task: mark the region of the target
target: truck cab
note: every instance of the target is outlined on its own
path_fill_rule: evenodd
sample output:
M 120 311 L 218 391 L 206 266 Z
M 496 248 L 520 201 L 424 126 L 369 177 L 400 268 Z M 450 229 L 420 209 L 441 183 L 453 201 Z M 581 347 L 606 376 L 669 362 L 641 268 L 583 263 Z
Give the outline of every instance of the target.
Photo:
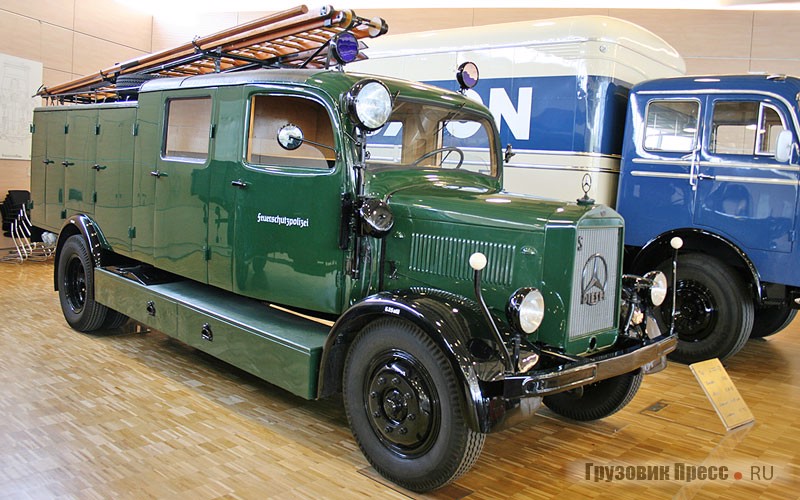
M 800 279 L 796 230 L 799 172 L 797 151 L 799 79 L 785 76 L 746 75 L 740 76 L 707 76 L 661 79 L 639 84 L 631 91 L 617 206 L 628 222 L 626 241 L 637 265 L 649 265 L 668 258 L 662 242 L 676 235 L 684 236 L 687 251 L 679 285 L 676 319 L 686 360 L 711 356 L 727 356 L 737 351 L 750 336 L 761 337 L 780 331 L 796 315 L 795 300 Z M 715 329 L 725 329 L 727 335 L 715 335 Z
M 655 321 L 654 310 L 665 299 L 666 276 L 657 270 L 642 276 L 622 275 L 623 221 L 613 209 L 590 202 L 561 202 L 502 191 L 504 154 L 490 110 L 461 94 L 419 83 L 340 71 L 360 37 L 381 35 L 383 24 L 345 12 L 323 10 L 307 17 L 308 29 L 296 35 L 320 50 L 259 60 L 236 52 L 254 35 L 237 30 L 193 41 L 184 57 L 127 62 L 99 74 L 117 74 L 114 88 L 82 79 L 42 92 L 54 105 L 37 109 L 34 116 L 34 224 L 58 233 L 54 281 L 65 319 L 77 331 L 90 332 L 115 327 L 132 318 L 308 400 L 342 393 L 348 420 L 358 445 L 379 473 L 414 492 L 436 489 L 467 471 L 478 458 L 485 436 L 531 416 L 542 404 L 571 419 L 592 420 L 617 412 L 633 398 L 645 374 L 662 370 L 677 339 Z M 132 88 L 123 85 L 126 76 L 148 81 Z M 271 40 L 267 18 L 258 37 Z M 325 40 L 315 26 L 336 30 Z

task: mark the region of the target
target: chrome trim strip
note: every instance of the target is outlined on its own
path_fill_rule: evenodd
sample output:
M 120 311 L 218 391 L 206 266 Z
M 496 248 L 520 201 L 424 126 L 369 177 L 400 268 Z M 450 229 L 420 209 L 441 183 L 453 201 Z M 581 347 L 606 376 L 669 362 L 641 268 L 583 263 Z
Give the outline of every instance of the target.
M 659 172 L 639 171 L 632 171 L 631 175 L 635 177 L 644 177 L 661 178 L 684 179 L 690 179 L 690 174 L 674 173 Z
M 755 165 L 750 163 L 738 162 L 718 162 L 702 161 L 697 163 L 701 167 L 750 169 L 759 170 L 778 170 L 796 172 L 800 172 L 800 166 L 796 166 L 773 163 L 761 165 Z M 638 164 L 673 165 L 680 166 L 691 166 L 691 161 L 683 160 L 634 158 L 632 162 Z

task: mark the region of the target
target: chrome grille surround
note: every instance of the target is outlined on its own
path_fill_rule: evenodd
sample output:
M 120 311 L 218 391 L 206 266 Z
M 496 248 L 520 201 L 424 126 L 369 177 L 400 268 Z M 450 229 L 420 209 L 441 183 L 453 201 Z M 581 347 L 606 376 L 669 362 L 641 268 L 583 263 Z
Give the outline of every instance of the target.
M 569 318 L 568 338 L 570 341 L 591 335 L 599 331 L 613 328 L 616 320 L 619 276 L 619 262 L 620 240 L 622 236 L 622 229 L 617 226 L 612 227 L 579 227 L 577 231 L 576 254 L 573 272 L 571 302 Z

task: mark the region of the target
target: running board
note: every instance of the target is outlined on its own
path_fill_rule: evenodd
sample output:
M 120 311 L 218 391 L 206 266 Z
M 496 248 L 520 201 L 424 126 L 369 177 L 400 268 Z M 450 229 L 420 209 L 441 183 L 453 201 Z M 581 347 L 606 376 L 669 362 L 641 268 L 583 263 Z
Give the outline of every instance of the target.
M 306 399 L 315 399 L 317 395 L 317 379 L 323 346 L 330 329 L 326 326 L 268 306 L 258 301 L 189 280 L 146 285 L 106 269 L 99 268 L 94 271 L 96 301 L 145 325 L 168 335 Z

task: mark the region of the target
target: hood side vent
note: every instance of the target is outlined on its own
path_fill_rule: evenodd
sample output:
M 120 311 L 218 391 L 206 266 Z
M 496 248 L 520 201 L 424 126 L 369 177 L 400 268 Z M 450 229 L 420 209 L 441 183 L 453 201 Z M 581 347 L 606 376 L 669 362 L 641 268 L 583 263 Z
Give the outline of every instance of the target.
M 469 256 L 475 252 L 482 252 L 487 256 L 488 264 L 483 273 L 482 279 L 484 283 L 496 285 L 511 285 L 513 258 L 516 252 L 516 247 L 512 245 L 426 234 L 412 233 L 410 267 L 413 271 L 461 280 L 472 280 L 472 270 L 468 265 Z

